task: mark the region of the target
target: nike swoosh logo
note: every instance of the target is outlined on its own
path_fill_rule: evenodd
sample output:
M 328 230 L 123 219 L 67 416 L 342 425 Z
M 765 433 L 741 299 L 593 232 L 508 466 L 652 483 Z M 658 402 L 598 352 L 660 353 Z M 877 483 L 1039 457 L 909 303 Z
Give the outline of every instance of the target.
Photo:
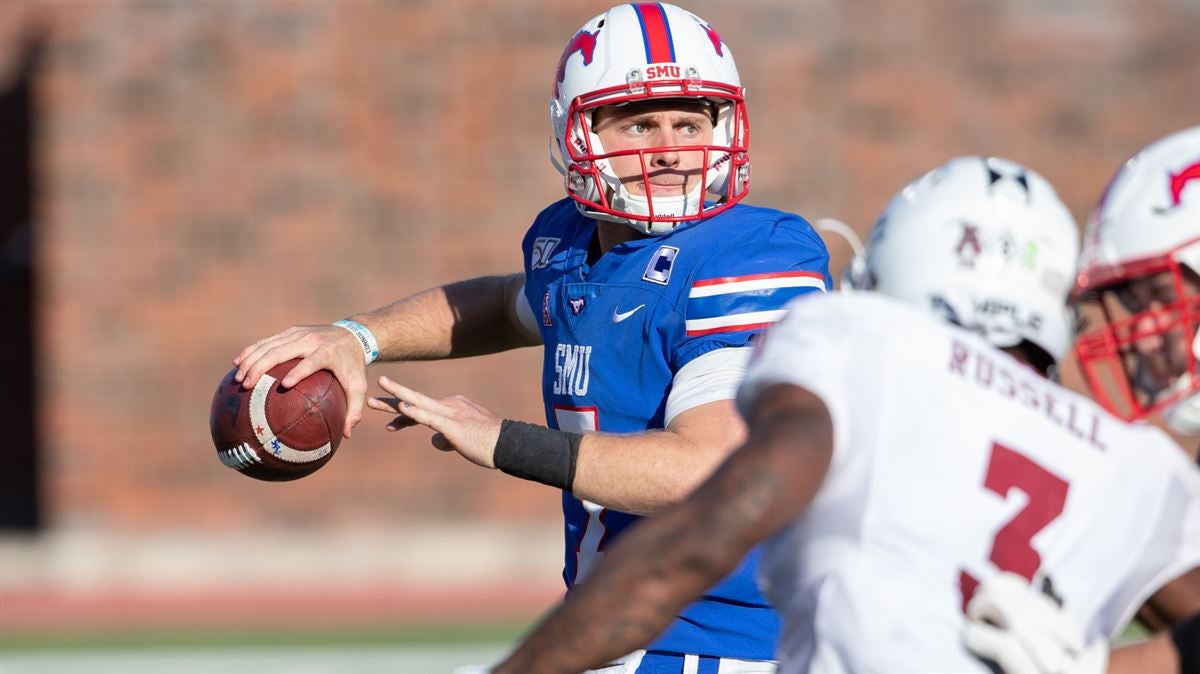
M 622 322 L 630 317 L 646 305 L 642 304 L 628 311 L 621 313 L 616 312 L 618 311 L 614 307 L 614 312 L 612 316 L 612 322 L 617 323 Z

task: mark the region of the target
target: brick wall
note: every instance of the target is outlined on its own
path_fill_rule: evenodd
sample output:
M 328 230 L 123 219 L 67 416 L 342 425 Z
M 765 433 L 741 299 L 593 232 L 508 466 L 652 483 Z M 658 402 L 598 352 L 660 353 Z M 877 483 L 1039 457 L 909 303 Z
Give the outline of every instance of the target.
M 308 527 L 478 519 L 546 523 L 555 520 L 557 496 L 429 449 L 423 429 L 390 436 L 372 416 L 326 469 L 296 484 L 263 484 L 233 474 L 214 460 L 205 418 L 212 390 L 242 345 L 294 323 L 326 322 L 429 286 L 474 274 L 517 270 L 519 238 L 533 215 L 562 190 L 546 156 L 548 83 L 565 39 L 606 3 L 462 2 L 441 3 L 234 3 L 7 2 L 0 5 L 0 87 L 10 80 L 27 39 L 45 45 L 35 78 L 37 102 L 35 247 L 40 422 L 47 518 L 52 530 L 225 532 L 271 523 Z M 886 199 L 908 179 L 956 154 L 993 153 L 1024 162 L 1046 175 L 1081 219 L 1123 158 L 1156 137 L 1200 120 L 1199 3 L 1185 1 L 1087 3 L 696 2 L 688 6 L 710 20 L 733 48 L 748 89 L 755 169 L 752 201 L 815 217 L 839 216 L 864 233 Z M 503 414 L 538 420 L 538 353 L 526 351 L 468 361 L 381 367 L 377 370 L 434 395 L 463 393 Z

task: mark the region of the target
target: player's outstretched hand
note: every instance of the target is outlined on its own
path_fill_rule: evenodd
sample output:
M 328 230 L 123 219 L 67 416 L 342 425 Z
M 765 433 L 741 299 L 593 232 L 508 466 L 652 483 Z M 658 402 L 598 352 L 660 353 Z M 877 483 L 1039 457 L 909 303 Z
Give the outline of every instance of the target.
M 1087 645 L 1082 629 L 1070 614 L 1050 597 L 1034 589 L 1024 578 L 1010 572 L 1002 572 L 982 584 L 968 605 L 968 621 L 963 634 L 965 646 L 978 657 L 996 664 L 1004 674 L 1104 674 L 1107 668 L 1109 649 L 1106 641 L 1098 639 Z
M 384 376 L 379 379 L 380 388 L 395 397 L 367 399 L 367 407 L 395 416 L 385 427 L 391 432 L 415 425 L 425 425 L 435 432 L 431 441 L 434 447 L 443 451 L 455 451 L 474 463 L 487 468 L 495 468 L 493 456 L 500 431 L 502 419 L 491 411 L 462 396 L 434 399 L 397 383 Z
M 277 364 L 296 358 L 302 359 L 280 383 L 286 388 L 294 387 L 299 381 L 322 369 L 332 372 L 347 394 L 347 414 L 343 434 L 348 439 L 351 435 L 351 430 L 361 421 L 367 388 L 366 368 L 362 348 L 352 333 L 342 327 L 321 325 L 317 326 L 296 326 L 258 341 L 244 348 L 234 360 L 237 371 L 235 378 L 245 388 L 253 388 L 259 378 Z

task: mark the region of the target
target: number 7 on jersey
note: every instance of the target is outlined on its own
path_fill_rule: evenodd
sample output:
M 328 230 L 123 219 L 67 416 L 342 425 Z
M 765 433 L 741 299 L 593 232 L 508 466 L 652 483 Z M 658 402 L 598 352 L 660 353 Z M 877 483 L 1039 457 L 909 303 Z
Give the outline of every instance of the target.
M 1026 456 L 999 443 L 993 443 L 983 484 L 984 488 L 1007 499 L 1011 490 L 1018 489 L 1026 495 L 1028 503 L 997 531 L 988 557 L 998 569 L 1015 573 L 1032 582 L 1041 564 L 1041 557 L 1031 544 L 1032 539 L 1062 513 L 1065 505 L 1069 483 Z M 960 575 L 964 612 L 980 581 L 963 569 Z
M 588 501 L 581 501 L 588 515 L 588 520 L 576 550 L 577 562 L 574 582 L 579 582 L 588 575 L 603 553 L 608 537 L 604 519 L 608 509 Z M 559 430 L 582 433 L 599 431 L 598 409 L 594 407 L 570 407 L 555 405 L 554 410 L 556 424 Z

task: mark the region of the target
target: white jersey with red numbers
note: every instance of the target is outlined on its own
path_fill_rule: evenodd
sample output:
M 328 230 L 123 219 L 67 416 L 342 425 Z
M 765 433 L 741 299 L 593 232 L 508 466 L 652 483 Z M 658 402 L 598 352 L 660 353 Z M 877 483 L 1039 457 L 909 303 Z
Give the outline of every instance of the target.
M 1002 569 L 1023 575 L 1040 587 L 1050 587 L 1091 638 L 1116 636 L 1151 592 L 1200 563 L 1200 471 L 1166 435 L 1149 426 L 1124 424 L 1084 397 L 1060 387 L 986 342 L 917 308 L 868 292 L 794 300 L 787 317 L 766 334 L 754 355 L 738 401 L 744 411 L 765 387 L 779 383 L 799 385 L 823 398 L 834 422 L 835 446 L 829 473 L 809 509 L 768 541 L 759 573 L 760 582 L 785 623 L 778 652 L 781 673 L 988 672 L 961 644 L 965 605 L 979 583 Z

